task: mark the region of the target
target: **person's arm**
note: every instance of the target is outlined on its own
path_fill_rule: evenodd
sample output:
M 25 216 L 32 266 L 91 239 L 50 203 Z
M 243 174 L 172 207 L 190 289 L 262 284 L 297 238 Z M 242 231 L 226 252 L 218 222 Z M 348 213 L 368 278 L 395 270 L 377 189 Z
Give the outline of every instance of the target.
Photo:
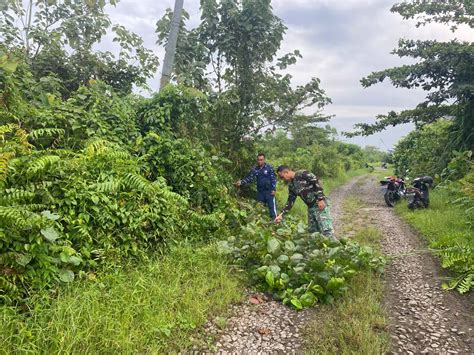
M 256 174 L 257 172 L 255 168 L 252 168 L 246 177 L 245 177 L 241 180 L 240 181 L 240 186 L 243 186 L 249 184 L 256 178 Z

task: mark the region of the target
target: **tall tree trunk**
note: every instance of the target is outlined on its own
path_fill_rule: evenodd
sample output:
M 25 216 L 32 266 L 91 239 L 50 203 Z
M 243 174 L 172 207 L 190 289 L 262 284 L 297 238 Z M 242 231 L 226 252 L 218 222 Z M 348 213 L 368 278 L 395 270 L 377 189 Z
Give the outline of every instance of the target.
M 184 0 L 175 0 L 175 3 L 172 20 L 170 26 L 170 31 L 168 41 L 166 47 L 165 57 L 164 59 L 161 79 L 160 82 L 160 90 L 164 88 L 168 84 L 170 80 L 173 64 L 176 48 L 177 41 L 179 30 L 183 5 Z

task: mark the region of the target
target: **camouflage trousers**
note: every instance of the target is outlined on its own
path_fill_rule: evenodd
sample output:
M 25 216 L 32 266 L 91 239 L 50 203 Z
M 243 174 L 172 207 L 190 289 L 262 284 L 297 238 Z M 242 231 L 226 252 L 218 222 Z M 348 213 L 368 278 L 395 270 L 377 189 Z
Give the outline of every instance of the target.
M 317 205 L 308 208 L 308 226 L 309 232 L 313 233 L 314 232 L 318 232 L 328 237 L 333 237 L 334 239 L 333 221 L 330 214 L 330 209 L 329 202 L 326 198 L 325 203 L 325 208 L 322 210 L 319 209 Z

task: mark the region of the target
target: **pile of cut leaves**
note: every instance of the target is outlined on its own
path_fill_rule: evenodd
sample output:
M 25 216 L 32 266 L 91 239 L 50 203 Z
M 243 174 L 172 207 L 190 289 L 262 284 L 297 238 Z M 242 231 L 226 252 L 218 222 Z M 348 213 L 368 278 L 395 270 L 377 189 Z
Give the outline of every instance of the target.
M 348 280 L 361 270 L 371 269 L 382 273 L 385 261 L 381 256 L 376 255 L 370 247 L 360 245 L 356 242 L 346 239 L 335 240 L 324 236 L 318 233 L 308 233 L 305 225 L 288 222 L 285 226 L 268 227 L 258 221 L 243 227 L 238 237 L 231 237 L 226 241 L 220 242 L 219 249 L 230 257 L 231 261 L 250 272 L 251 278 L 262 291 L 271 293 L 274 298 L 299 310 L 312 306 L 318 302 L 325 303 L 332 303 L 336 297 L 340 296 L 347 290 Z

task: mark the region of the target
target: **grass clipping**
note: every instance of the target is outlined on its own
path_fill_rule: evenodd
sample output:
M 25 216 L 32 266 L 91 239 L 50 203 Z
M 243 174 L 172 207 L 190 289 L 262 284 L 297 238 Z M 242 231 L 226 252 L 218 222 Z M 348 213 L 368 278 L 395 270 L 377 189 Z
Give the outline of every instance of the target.
M 220 243 L 220 250 L 227 255 L 235 262 L 249 271 L 252 279 L 263 291 L 271 293 L 274 298 L 298 310 L 312 306 L 318 302 L 325 303 L 333 303 L 334 299 L 344 293 L 347 289 L 348 282 L 359 270 L 366 269 L 382 272 L 385 262 L 382 257 L 376 255 L 371 247 L 361 246 L 355 242 L 344 239 L 338 240 L 325 237 L 318 233 L 308 233 L 303 223 L 288 222 L 285 226 L 271 228 L 258 222 L 245 226 L 237 238 L 233 237 Z

